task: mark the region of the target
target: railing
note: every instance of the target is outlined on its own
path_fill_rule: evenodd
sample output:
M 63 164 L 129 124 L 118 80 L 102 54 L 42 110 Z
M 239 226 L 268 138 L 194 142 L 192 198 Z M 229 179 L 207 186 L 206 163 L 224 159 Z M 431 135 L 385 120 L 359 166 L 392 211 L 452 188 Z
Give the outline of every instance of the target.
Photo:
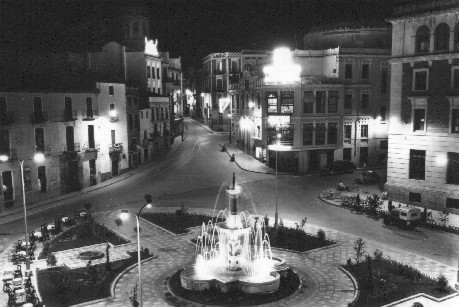
M 115 116 L 110 116 L 110 122 L 118 122 L 119 120 L 119 115 L 113 115 Z
M 100 143 L 98 142 L 94 142 L 94 144 L 84 143 L 82 147 L 82 151 L 100 151 Z
M 73 121 L 77 120 L 77 111 L 60 110 L 53 114 L 52 120 L 55 121 L 64 122 L 69 121 Z
M 17 159 L 17 151 L 18 150 L 9 148 L 10 149 L 0 149 L 0 155 L 3 155 L 8 157 L 13 160 Z
M 74 143 L 72 144 L 66 144 L 65 147 L 65 151 L 70 152 L 80 152 L 80 143 Z
M 49 120 L 49 117 L 47 112 L 33 112 L 31 115 L 31 122 L 34 123 L 41 123 L 45 122 Z
M 98 110 L 83 110 L 82 115 L 82 120 L 88 121 L 90 120 L 94 120 L 98 118 Z
M 0 125 L 8 125 L 15 122 L 14 115 L 14 113 L 12 112 L 2 112 L 4 113 L 0 113 Z
M 109 146 L 109 153 L 116 152 L 122 152 L 123 150 L 123 143 L 114 143 L 116 144 L 111 144 L 107 145 Z

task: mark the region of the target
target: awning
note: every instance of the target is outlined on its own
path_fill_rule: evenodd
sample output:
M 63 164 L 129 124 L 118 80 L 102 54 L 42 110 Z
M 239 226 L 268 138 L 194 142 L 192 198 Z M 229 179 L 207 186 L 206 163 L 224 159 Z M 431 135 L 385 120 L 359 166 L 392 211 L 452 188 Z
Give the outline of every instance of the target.
M 85 151 L 83 155 L 82 159 L 83 163 L 85 161 L 93 160 L 97 159 L 97 151 Z

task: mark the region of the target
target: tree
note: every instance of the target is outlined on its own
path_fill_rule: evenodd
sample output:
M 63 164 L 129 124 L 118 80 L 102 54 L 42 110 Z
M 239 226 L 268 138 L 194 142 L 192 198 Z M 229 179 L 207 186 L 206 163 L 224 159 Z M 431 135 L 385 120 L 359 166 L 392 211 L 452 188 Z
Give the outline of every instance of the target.
M 354 258 L 358 265 L 360 262 L 363 257 L 365 253 L 365 244 L 364 240 L 360 237 L 354 243 L 354 249 L 355 253 Z
M 120 241 L 120 234 L 119 227 L 122 226 L 123 223 L 121 219 L 119 218 L 118 217 L 115 221 L 115 225 L 116 225 L 118 229 L 119 239 Z
M 46 261 L 48 266 L 55 266 L 57 264 L 57 260 L 55 255 L 52 253 L 51 253 L 47 256 L 47 260 Z

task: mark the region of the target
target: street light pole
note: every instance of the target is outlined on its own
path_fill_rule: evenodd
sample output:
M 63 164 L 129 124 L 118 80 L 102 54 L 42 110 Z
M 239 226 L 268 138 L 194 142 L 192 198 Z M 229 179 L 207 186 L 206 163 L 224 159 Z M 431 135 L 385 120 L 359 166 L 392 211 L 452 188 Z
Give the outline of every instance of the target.
M 142 286 L 141 265 L 141 255 L 140 234 L 140 216 L 142 211 L 145 207 L 150 208 L 151 208 L 152 197 L 148 194 L 147 193 L 144 197 L 146 202 L 141 208 L 136 215 L 137 237 L 137 245 L 138 266 L 138 270 L 139 300 L 139 307 L 143 307 L 143 290 Z M 122 210 L 120 217 L 125 220 L 128 216 L 127 215 L 127 210 Z
M 25 186 L 24 182 L 23 165 L 25 159 L 21 160 L 18 160 L 18 161 L 20 165 L 21 176 L 22 192 L 23 203 L 24 223 L 25 234 L 26 262 L 26 270 L 29 271 L 30 269 L 29 245 L 28 235 L 27 218 L 26 200 L 25 197 Z
M 278 221 L 278 150 L 276 150 L 276 160 L 275 179 L 275 227 L 277 227 Z M 278 144 L 279 146 L 279 141 Z

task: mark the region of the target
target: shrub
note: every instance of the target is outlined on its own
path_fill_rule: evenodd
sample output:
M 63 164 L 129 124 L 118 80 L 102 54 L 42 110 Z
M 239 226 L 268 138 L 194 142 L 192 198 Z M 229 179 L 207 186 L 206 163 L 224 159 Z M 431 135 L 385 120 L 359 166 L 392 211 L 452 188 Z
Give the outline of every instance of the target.
M 43 245 L 42 252 L 41 252 L 44 257 L 47 257 L 49 252 L 50 246 L 50 245 L 49 241 L 47 241 L 43 243 Z
M 445 209 L 441 212 L 440 213 L 440 219 L 439 217 L 440 222 L 442 225 L 442 226 L 446 227 L 447 224 L 449 220 L 449 212 Z
M 326 236 L 325 232 L 321 229 L 320 228 L 317 232 L 317 236 L 319 240 L 324 241 L 326 237 Z
M 378 249 L 377 248 L 374 252 L 374 258 L 377 262 L 378 261 L 382 260 L 383 254 L 383 252 Z
M 92 223 L 86 223 L 84 224 L 83 224 L 77 229 L 76 234 L 77 238 L 80 239 L 86 239 L 90 237 L 91 237 L 92 231 Z
M 284 227 L 284 223 L 282 218 L 279 218 L 278 227 Z
M 358 265 L 359 262 L 360 263 L 361 260 L 365 254 L 365 244 L 364 240 L 360 237 L 354 243 L 354 249 L 355 253 L 354 258 Z
M 350 267 L 352 266 L 352 262 L 351 258 L 348 258 L 347 262 L 347 266 Z
M 414 302 L 412 306 L 413 307 L 424 307 L 424 305 L 422 303 L 418 302 Z
M 440 291 L 445 292 L 446 292 L 448 285 L 448 281 L 446 277 L 442 274 L 438 277 L 437 282 L 437 286 Z
M 55 255 L 52 253 L 50 253 L 47 257 L 46 261 L 48 266 L 55 266 L 57 264 L 57 260 Z

